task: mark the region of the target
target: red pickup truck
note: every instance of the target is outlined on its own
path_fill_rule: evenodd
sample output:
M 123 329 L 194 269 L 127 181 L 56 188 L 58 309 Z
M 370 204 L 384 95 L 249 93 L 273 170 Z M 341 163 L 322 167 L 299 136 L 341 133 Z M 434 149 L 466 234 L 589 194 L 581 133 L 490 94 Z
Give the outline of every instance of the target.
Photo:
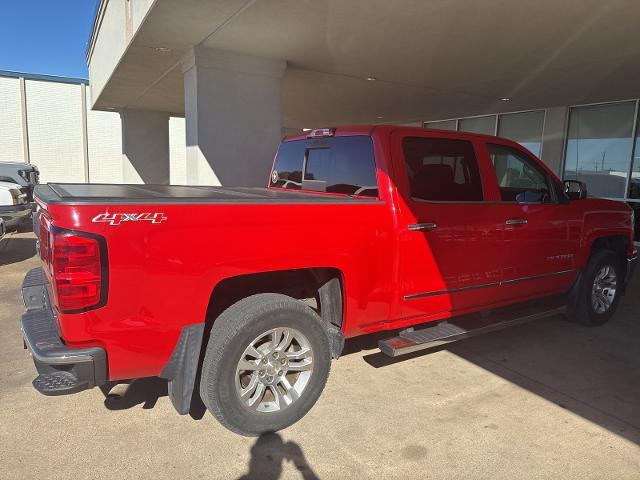
M 346 338 L 386 330 L 395 331 L 379 343 L 382 352 L 394 356 L 549 315 L 562 314 L 585 325 L 601 325 L 612 316 L 631 275 L 637 254 L 633 244 L 633 211 L 624 203 L 587 197 L 583 183 L 560 181 L 545 165 L 520 145 L 498 137 L 393 126 L 359 126 L 314 130 L 285 138 L 280 146 L 266 188 L 233 188 L 194 186 L 54 184 L 37 186 L 35 197 L 39 208 L 34 222 L 43 266 L 28 272 L 22 287 L 26 310 L 21 322 L 24 339 L 39 373 L 33 384 L 44 395 L 67 394 L 124 379 L 158 376 L 168 380 L 169 397 L 180 414 L 188 413 L 194 392 L 221 423 L 233 431 L 248 436 L 281 429 L 300 419 L 314 405 L 327 381 L 331 360 L 340 357 Z

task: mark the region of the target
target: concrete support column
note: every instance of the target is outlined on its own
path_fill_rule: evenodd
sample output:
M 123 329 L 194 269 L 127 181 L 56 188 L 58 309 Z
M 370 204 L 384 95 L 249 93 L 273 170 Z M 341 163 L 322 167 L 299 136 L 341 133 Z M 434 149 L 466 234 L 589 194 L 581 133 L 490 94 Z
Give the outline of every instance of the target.
M 169 184 L 170 172 L 169 127 L 169 113 L 163 112 L 127 109 L 123 109 L 120 113 L 122 125 L 123 179 L 125 183 Z
M 281 84 L 286 66 L 284 61 L 238 54 L 199 47 L 194 47 L 183 61 L 185 104 L 187 159 L 187 183 L 199 185 L 251 186 L 266 186 L 273 158 L 281 137 Z
M 562 165 L 565 141 L 568 111 L 568 107 L 555 107 L 546 109 L 542 142 L 542 147 L 541 158 L 556 174 L 560 175 L 563 169 Z
M 282 127 L 281 130 L 281 136 L 283 137 L 289 135 L 297 134 L 301 132 L 303 130 L 300 128 L 296 128 Z

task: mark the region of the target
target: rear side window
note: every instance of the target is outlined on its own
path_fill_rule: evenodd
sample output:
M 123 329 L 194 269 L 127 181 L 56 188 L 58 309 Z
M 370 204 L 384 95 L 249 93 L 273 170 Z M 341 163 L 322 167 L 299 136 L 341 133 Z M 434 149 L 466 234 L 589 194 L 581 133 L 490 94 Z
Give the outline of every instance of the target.
M 282 144 L 279 149 L 271 176 L 271 186 L 290 189 L 301 189 L 343 194 L 376 197 L 378 196 L 378 190 L 372 140 L 367 136 L 352 136 L 290 141 Z
M 472 143 L 464 140 L 455 140 L 439 138 L 408 137 L 403 140 L 403 148 L 410 186 L 410 194 L 413 199 L 431 201 L 483 201 L 482 183 L 476 158 Z

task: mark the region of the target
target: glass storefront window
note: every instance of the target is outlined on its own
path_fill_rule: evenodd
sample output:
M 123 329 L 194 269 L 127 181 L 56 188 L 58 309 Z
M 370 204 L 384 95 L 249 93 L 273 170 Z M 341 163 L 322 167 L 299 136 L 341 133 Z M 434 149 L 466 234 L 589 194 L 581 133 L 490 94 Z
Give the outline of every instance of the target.
M 624 198 L 631 157 L 633 120 L 636 102 L 625 102 L 572 108 L 570 112 L 564 178 L 580 180 L 587 184 L 589 195 L 595 197 Z
M 436 121 L 429 122 L 425 122 L 424 125 L 425 128 L 444 130 L 448 130 L 455 131 L 456 129 L 456 119 L 452 120 Z
M 635 144 L 631 174 L 631 178 L 629 184 L 628 199 L 640 199 L 640 123 L 638 123 L 635 140 Z M 640 111 L 637 118 L 640 122 Z M 640 204 L 635 204 L 639 206 Z
M 512 140 L 520 144 L 539 157 L 541 150 L 544 120 L 545 114 L 544 110 L 538 111 L 508 114 L 503 114 L 499 116 L 498 129 L 498 136 Z
M 460 119 L 458 125 L 458 130 L 466 132 L 493 135 L 495 134 L 496 115 L 486 116 Z

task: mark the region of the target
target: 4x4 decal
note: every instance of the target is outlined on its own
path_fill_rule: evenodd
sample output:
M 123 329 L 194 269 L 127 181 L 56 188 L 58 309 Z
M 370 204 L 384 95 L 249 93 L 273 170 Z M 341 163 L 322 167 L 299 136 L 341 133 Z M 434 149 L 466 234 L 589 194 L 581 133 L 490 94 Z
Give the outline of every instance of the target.
M 148 221 L 154 224 L 158 224 L 168 219 L 164 213 L 151 213 L 147 212 L 145 213 L 106 213 L 100 214 L 93 218 L 91 222 L 98 223 L 106 223 L 117 226 L 125 222 L 133 222 Z

